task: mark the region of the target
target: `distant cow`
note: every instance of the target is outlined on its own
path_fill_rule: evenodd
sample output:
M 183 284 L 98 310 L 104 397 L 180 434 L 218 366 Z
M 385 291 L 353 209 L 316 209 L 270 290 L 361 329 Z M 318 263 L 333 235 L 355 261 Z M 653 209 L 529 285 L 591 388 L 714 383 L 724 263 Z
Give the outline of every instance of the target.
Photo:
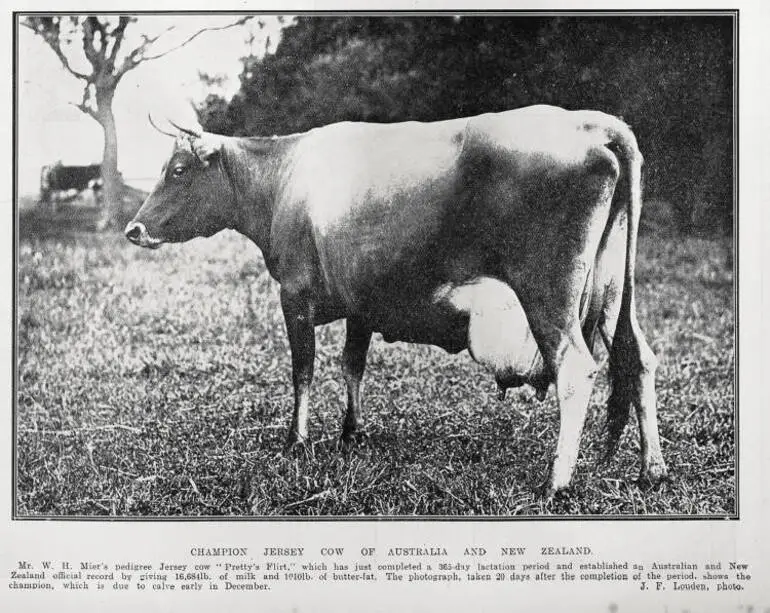
M 467 348 L 474 358 L 493 372 L 503 396 L 506 388 L 531 383 L 542 397 L 553 382 L 560 409 L 560 430 L 548 488 L 550 492 L 569 486 L 597 367 L 590 348 L 598 334 L 608 346 L 612 391 L 608 404 L 608 454 L 614 452 L 634 404 L 640 426 L 642 478 L 655 482 L 667 474 L 658 436 L 654 382 L 656 359 L 643 336 L 635 312 L 634 267 L 641 202 L 640 176 L 642 160 L 634 135 L 620 119 L 595 111 L 570 111 L 546 105 L 441 122 L 384 124 L 340 123 L 280 138 L 231 138 L 181 129 L 159 182 L 125 231 L 129 241 L 151 248 L 233 228 L 254 241 L 262 251 L 269 271 L 281 285 L 280 296 L 292 354 L 294 410 L 288 441 L 305 441 L 315 350 L 314 327 L 342 318 L 348 320 L 343 362 L 348 402 L 342 437 L 346 442 L 359 425 L 359 389 L 372 332 L 381 332 L 385 340 L 433 344 L 455 353 Z
M 65 166 L 60 162 L 44 166 L 41 170 L 41 202 L 53 205 L 63 196 L 73 191 L 80 192 L 90 188 L 98 199 L 99 193 L 102 186 L 101 167 L 98 163 L 84 166 Z

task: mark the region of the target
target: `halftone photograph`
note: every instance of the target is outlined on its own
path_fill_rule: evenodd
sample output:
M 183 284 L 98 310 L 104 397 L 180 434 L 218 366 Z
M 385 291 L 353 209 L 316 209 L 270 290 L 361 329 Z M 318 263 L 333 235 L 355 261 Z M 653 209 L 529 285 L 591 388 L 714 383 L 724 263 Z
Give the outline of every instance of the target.
M 235 518 L 330 517 L 343 519 L 737 517 L 736 303 L 737 169 L 736 13 L 313 13 L 305 14 L 16 14 L 14 93 L 14 518 Z

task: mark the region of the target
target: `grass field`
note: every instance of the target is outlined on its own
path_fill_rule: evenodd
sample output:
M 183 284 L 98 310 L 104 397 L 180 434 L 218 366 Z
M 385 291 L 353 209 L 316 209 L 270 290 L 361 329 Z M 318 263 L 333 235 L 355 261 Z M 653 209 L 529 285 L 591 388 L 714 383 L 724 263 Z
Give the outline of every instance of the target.
M 734 376 L 734 316 L 730 239 L 662 238 L 647 235 L 641 238 L 638 270 L 640 319 L 661 364 L 657 375 L 660 429 L 671 481 L 649 490 L 634 483 L 639 470 L 637 426 L 633 418 L 615 459 L 602 467 L 607 377 L 600 375 L 588 414 L 572 492 L 545 504 L 532 492 L 544 479 L 559 427 L 553 391 L 542 404 L 527 390 L 510 390 L 506 402 L 497 401 L 494 381 L 464 353 L 453 356 L 433 347 L 373 342 L 364 383 L 364 436 L 345 454 L 336 448 L 345 398 L 339 362 L 344 326 L 339 322 L 317 330 L 318 350 L 310 423 L 311 444 L 305 451 L 282 453 L 291 412 L 290 361 L 276 283 L 269 278 L 255 246 L 231 232 L 152 252 L 133 247 L 118 234 L 79 234 L 63 236 L 22 236 L 18 255 L 17 336 L 17 510 L 20 515 L 365 515 L 662 514 L 730 514 L 735 511 Z

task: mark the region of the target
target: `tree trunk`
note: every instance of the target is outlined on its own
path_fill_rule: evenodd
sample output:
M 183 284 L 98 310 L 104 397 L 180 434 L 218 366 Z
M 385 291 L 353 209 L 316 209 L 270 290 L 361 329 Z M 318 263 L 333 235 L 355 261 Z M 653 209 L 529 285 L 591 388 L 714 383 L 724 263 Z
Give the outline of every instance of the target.
M 116 127 L 112 107 L 112 102 L 114 90 L 105 92 L 97 90 L 96 98 L 97 102 L 96 118 L 102 127 L 104 134 L 104 144 L 101 171 L 103 183 L 102 204 L 102 212 L 99 224 L 99 229 L 114 228 L 119 227 L 122 217 L 122 198 L 123 186 L 122 179 L 118 171 L 118 152 Z

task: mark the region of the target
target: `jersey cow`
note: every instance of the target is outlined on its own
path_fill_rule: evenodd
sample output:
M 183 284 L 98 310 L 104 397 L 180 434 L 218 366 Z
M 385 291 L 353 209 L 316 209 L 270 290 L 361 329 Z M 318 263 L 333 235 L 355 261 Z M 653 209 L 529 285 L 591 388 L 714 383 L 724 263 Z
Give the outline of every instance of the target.
M 493 371 L 500 390 L 526 383 L 533 385 L 541 398 L 554 382 L 560 413 L 559 434 L 548 487 L 552 492 L 569 486 L 597 366 L 590 350 L 597 335 L 609 348 L 608 455 L 614 452 L 634 405 L 640 429 L 642 478 L 655 482 L 667 474 L 658 437 L 654 383 L 656 360 L 641 331 L 635 308 L 634 266 L 641 201 L 641 157 L 634 135 L 620 119 L 595 111 L 570 111 L 542 105 L 498 113 L 432 123 L 409 122 L 393 124 L 339 123 L 284 137 L 233 138 L 181 129 L 157 186 L 125 230 L 127 238 L 137 245 L 153 248 L 232 228 L 250 238 L 262 250 L 269 273 L 280 283 L 280 297 L 292 355 L 294 407 L 288 442 L 303 441 L 307 436 L 308 396 L 313 375 L 316 326 L 345 317 L 347 334 L 342 357 L 348 397 L 342 437 L 347 441 L 359 425 L 359 389 L 372 332 L 380 332 L 385 340 L 433 344 L 455 353 L 468 348 L 473 358 Z

